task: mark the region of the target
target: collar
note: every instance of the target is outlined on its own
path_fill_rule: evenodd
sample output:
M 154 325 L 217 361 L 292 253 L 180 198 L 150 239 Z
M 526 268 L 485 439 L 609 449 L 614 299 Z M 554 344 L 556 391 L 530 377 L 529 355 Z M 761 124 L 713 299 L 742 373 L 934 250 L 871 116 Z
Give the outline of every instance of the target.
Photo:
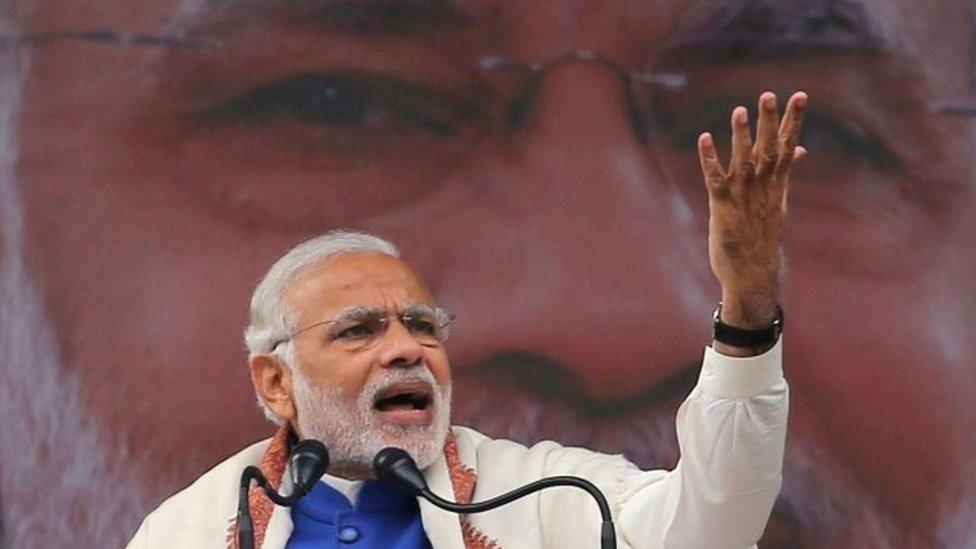
M 364 481 L 355 481 L 327 474 L 324 474 L 320 482 L 324 483 L 329 487 L 343 495 L 351 505 L 355 506 L 359 495 L 364 484 Z
M 475 529 L 471 523 L 455 514 L 439 509 L 422 498 L 418 498 L 424 529 L 432 545 L 441 549 L 473 549 L 497 547 L 493 542 Z M 432 491 L 456 502 L 470 502 L 477 479 L 475 471 L 461 461 L 455 434 L 449 430 L 444 450 L 436 462 L 422 472 Z M 293 529 L 289 509 L 275 506 L 257 487 L 252 487 L 250 494 L 252 515 L 254 520 L 255 547 L 285 547 Z M 290 444 L 289 439 L 293 436 L 287 427 L 282 427 L 275 434 L 260 463 L 260 467 L 274 488 L 286 491 L 290 489 L 290 479 L 286 472 Z M 230 519 L 227 532 L 228 548 L 236 548 L 236 517 Z

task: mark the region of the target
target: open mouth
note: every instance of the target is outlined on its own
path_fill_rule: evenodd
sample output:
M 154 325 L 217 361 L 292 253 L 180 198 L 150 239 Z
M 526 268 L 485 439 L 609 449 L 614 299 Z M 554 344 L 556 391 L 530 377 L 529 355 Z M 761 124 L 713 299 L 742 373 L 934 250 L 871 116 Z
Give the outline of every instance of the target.
M 433 414 L 433 400 L 431 386 L 426 382 L 420 381 L 398 383 L 380 391 L 374 398 L 374 409 L 385 421 L 402 424 L 429 424 Z

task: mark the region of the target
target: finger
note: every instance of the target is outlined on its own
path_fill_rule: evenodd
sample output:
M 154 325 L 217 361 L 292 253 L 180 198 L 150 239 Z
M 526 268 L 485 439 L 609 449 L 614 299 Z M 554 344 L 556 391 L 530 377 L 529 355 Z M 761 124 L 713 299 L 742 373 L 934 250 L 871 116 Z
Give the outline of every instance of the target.
M 765 177 L 771 174 L 775 166 L 779 151 L 777 135 L 779 126 L 779 120 L 777 100 L 775 93 L 767 91 L 760 96 L 759 103 L 759 111 L 754 151 L 757 175 L 761 177 Z
M 786 214 L 787 197 L 789 189 L 788 174 L 787 170 L 780 174 L 781 166 L 787 166 L 786 170 L 791 164 L 791 158 L 793 163 L 798 162 L 808 154 L 807 148 L 801 146 L 795 146 L 792 153 L 786 152 L 781 155 L 780 162 L 777 166 L 777 173 L 772 187 L 774 198 L 777 193 L 781 194 L 782 208 L 783 213 Z
M 783 146 L 796 146 L 801 129 L 806 106 L 809 98 L 805 92 L 799 91 L 792 95 L 787 104 L 785 112 L 778 131 L 780 141 Z
M 776 167 L 774 176 L 777 181 L 784 181 L 794 160 L 806 153 L 806 149 L 797 145 L 803 121 L 805 109 L 808 98 L 804 92 L 797 92 L 790 99 L 779 130 L 779 144 L 780 152 Z M 798 154 L 799 149 L 804 152 Z
M 781 209 L 784 217 L 787 211 L 787 199 L 789 190 L 788 173 L 785 172 L 781 175 L 777 173 L 774 185 L 774 194 L 777 192 L 781 194 Z M 792 162 L 798 162 L 808 154 L 807 148 L 800 146 L 795 146 L 792 152 L 792 155 L 788 154 L 781 156 L 780 163 L 784 162 L 783 158 L 786 158 L 786 164 L 789 164 L 789 157 L 792 156 Z M 778 163 L 777 171 L 781 170 Z
M 752 147 L 751 130 L 749 126 L 748 111 L 745 107 L 739 106 L 734 109 L 731 116 L 732 140 L 732 155 L 728 172 L 734 181 L 743 181 L 752 178 L 754 165 L 752 159 Z
M 726 175 L 718 158 L 713 139 L 710 133 L 704 133 L 699 137 L 698 144 L 698 148 L 702 171 L 704 175 L 706 186 L 710 192 L 720 192 L 726 189 Z
M 793 161 L 794 163 L 799 161 L 809 153 L 803 146 L 796 146 L 794 149 Z

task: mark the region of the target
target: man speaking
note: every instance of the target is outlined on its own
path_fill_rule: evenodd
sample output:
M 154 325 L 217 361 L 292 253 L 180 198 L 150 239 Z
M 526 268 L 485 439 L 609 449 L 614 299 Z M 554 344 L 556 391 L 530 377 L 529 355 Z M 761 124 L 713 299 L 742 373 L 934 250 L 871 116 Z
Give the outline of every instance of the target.
M 257 465 L 275 488 L 289 492 L 288 457 L 295 439 L 314 438 L 326 444 L 332 461 L 327 473 L 293 508 L 276 506 L 255 488 L 249 496 L 256 546 L 268 548 L 354 547 L 411 548 L 594 547 L 599 539 L 600 516 L 587 493 L 562 487 L 535 493 L 503 507 L 477 515 L 454 515 L 376 481 L 371 467 L 376 453 L 389 446 L 402 448 L 416 461 L 433 493 L 460 503 L 479 502 L 546 476 L 581 476 L 596 485 L 609 500 L 619 547 L 744 548 L 753 545 L 762 534 L 780 485 L 789 394 L 781 366 L 783 312 L 777 301 L 788 176 L 792 161 L 806 152 L 796 144 L 807 99 L 804 93 L 793 94 L 780 121 L 775 96 L 770 91 L 760 96 L 754 144 L 745 107 L 732 111 L 732 152 L 728 167 L 720 164 L 711 135 L 703 134 L 697 143 L 709 199 L 709 260 L 722 289 L 712 347 L 706 347 L 699 381 L 678 411 L 677 428 L 681 457 L 673 471 L 642 471 L 623 458 L 545 441 L 528 448 L 507 440 L 494 440 L 466 427 L 450 427 L 451 372 L 445 346 L 453 316 L 440 308 L 422 280 L 390 242 L 363 233 L 333 232 L 297 245 L 272 266 L 253 294 L 246 337 L 251 377 L 261 408 L 280 428 L 273 438 L 254 444 L 214 468 L 145 518 L 129 547 L 236 547 L 238 492 L 242 470 Z M 587 339 L 587 318 L 576 318 L 577 337 Z

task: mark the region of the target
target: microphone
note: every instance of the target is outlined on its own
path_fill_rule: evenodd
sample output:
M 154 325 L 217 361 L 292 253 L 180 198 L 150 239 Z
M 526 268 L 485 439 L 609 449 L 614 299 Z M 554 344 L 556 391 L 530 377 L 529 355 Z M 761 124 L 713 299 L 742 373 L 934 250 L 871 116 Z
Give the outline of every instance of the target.
M 290 469 L 292 482 L 294 489 L 292 494 L 299 493 L 294 501 L 307 494 L 328 468 L 330 462 L 328 452 L 324 444 L 317 439 L 306 439 L 299 442 L 295 447 L 290 458 Z
M 422 497 L 439 508 L 459 514 L 468 514 L 482 512 L 499 507 L 542 489 L 557 486 L 572 486 L 585 490 L 595 499 L 600 511 L 602 520 L 600 536 L 600 548 L 605 549 L 616 549 L 615 528 L 613 523 L 609 505 L 601 491 L 590 482 L 580 477 L 568 476 L 558 476 L 543 478 L 482 502 L 467 504 L 459 504 L 443 499 L 432 492 L 412 457 L 405 451 L 399 448 L 389 447 L 382 450 L 374 457 L 373 466 L 375 474 L 380 481 L 413 496 Z
M 379 480 L 395 488 L 414 496 L 422 496 L 429 491 L 427 483 L 412 457 L 405 451 L 399 448 L 389 447 L 382 450 L 374 457 L 373 466 L 374 472 Z
M 319 440 L 305 439 L 296 444 L 289 459 L 290 476 L 293 486 L 291 494 L 286 497 L 281 495 L 272 487 L 258 467 L 252 465 L 245 468 L 241 477 L 237 521 L 238 549 L 254 549 L 253 521 L 250 512 L 249 494 L 250 482 L 254 479 L 275 504 L 288 507 L 292 506 L 302 497 L 308 493 L 329 467 L 329 458 L 327 449 Z

